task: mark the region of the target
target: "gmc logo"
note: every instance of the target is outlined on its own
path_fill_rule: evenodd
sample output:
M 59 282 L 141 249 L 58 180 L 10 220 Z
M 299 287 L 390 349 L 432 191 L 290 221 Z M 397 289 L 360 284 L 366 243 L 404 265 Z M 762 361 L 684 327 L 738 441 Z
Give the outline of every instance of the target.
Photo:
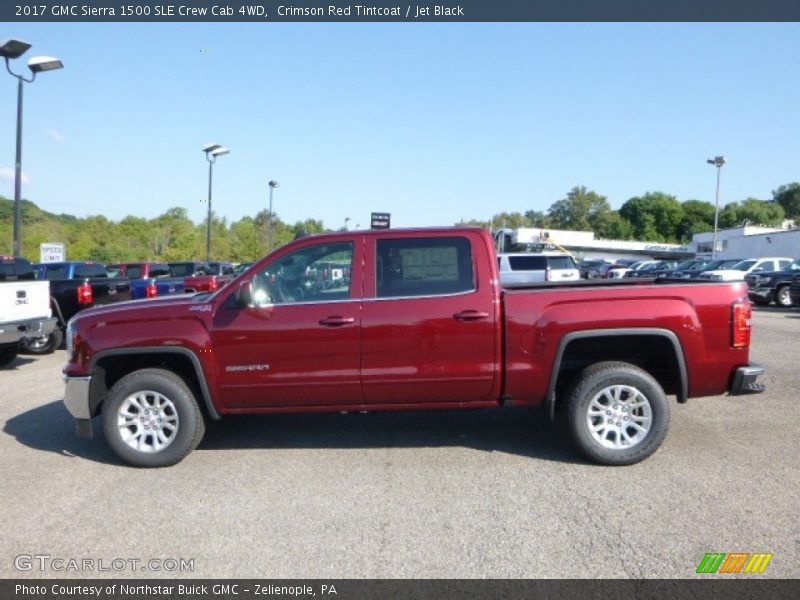
M 18 305 L 29 304 L 29 300 L 26 298 L 19 298 L 15 300 L 15 305 Z

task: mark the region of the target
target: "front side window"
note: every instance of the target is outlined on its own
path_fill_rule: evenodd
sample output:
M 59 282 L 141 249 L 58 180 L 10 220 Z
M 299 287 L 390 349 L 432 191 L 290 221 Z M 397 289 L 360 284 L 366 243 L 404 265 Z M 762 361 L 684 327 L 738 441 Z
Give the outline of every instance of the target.
M 376 294 L 378 298 L 448 295 L 473 291 L 475 287 L 470 241 L 463 237 L 444 237 L 442 238 L 417 238 L 378 240 L 376 250 Z
M 350 299 L 351 277 L 354 248 L 352 241 L 308 246 L 283 257 L 255 275 L 252 282 L 253 300 L 256 305 L 341 301 Z

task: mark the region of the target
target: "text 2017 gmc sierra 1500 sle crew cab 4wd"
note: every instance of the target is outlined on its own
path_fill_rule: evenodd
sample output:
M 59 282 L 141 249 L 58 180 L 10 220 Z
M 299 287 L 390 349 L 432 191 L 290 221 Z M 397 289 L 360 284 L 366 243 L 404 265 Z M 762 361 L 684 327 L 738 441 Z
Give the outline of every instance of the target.
M 623 280 L 553 283 L 509 290 L 500 286 L 493 242 L 487 231 L 471 227 L 334 233 L 302 238 L 274 251 L 217 292 L 126 303 L 82 311 L 68 326 L 65 403 L 80 435 L 91 436 L 91 418 L 101 414 L 106 440 L 121 459 L 136 466 L 167 466 L 182 460 L 203 439 L 205 419 L 247 413 L 493 408 L 506 405 L 539 407 L 566 417 L 572 438 L 585 455 L 602 464 L 627 465 L 648 457 L 664 441 L 670 418 L 669 394 L 684 402 L 691 397 L 759 392 L 760 367 L 750 364 L 751 307 L 744 283 L 694 283 Z M 313 285 L 320 271 L 335 267 L 349 274 L 330 287 Z

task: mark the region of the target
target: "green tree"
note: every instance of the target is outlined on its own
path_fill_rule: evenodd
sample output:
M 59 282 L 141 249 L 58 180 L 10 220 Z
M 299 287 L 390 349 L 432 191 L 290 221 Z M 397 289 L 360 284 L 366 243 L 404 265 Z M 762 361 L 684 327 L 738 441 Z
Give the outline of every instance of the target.
M 737 227 L 747 223 L 754 225 L 760 225 L 776 227 L 781 225 L 784 219 L 784 210 L 781 204 L 748 197 L 745 201 L 729 203 L 720 211 L 719 220 L 720 227 Z
M 567 197 L 556 202 L 551 206 L 548 212 L 548 217 L 553 228 L 577 231 L 593 231 L 597 228 L 603 228 L 609 216 L 612 211 L 606 197 L 589 190 L 584 186 L 577 186 L 568 192 Z
M 793 219 L 797 222 L 800 222 L 800 183 L 794 181 L 793 183 L 785 184 L 772 191 L 773 196 L 772 201 L 778 203 L 783 209 L 786 218 Z
M 676 197 L 662 192 L 648 192 L 641 196 L 632 198 L 625 202 L 618 213 L 632 225 L 635 239 L 643 241 L 677 242 L 679 238 L 678 232 L 679 226 L 684 216 L 683 207 Z
M 697 200 L 688 200 L 682 203 L 684 215 L 677 229 L 677 236 L 679 241 L 683 243 L 689 242 L 694 234 L 704 232 L 713 231 L 714 222 L 715 206 L 709 202 Z

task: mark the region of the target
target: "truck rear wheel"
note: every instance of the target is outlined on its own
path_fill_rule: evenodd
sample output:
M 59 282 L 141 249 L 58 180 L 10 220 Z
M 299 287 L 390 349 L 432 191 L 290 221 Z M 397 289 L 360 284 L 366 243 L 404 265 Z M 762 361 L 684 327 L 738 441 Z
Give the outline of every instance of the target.
M 645 459 L 655 452 L 664 440 L 669 426 L 670 408 L 663 390 L 657 381 L 647 372 L 631 364 L 622 362 L 602 362 L 587 367 L 580 375 L 568 397 L 568 418 L 571 435 L 581 451 L 593 461 L 608 465 L 629 465 Z
M 22 342 L 22 346 L 25 352 L 32 354 L 41 355 L 48 354 L 59 348 L 62 344 L 64 340 L 64 334 L 60 327 L 56 327 L 49 335 L 35 338 L 27 338 Z
M 143 369 L 126 375 L 113 386 L 103 407 L 103 423 L 105 436 L 113 451 L 123 460 L 132 465 L 142 467 L 164 467 L 178 463 L 198 445 L 205 432 L 204 420 L 194 396 L 184 381 L 174 373 L 161 369 Z

